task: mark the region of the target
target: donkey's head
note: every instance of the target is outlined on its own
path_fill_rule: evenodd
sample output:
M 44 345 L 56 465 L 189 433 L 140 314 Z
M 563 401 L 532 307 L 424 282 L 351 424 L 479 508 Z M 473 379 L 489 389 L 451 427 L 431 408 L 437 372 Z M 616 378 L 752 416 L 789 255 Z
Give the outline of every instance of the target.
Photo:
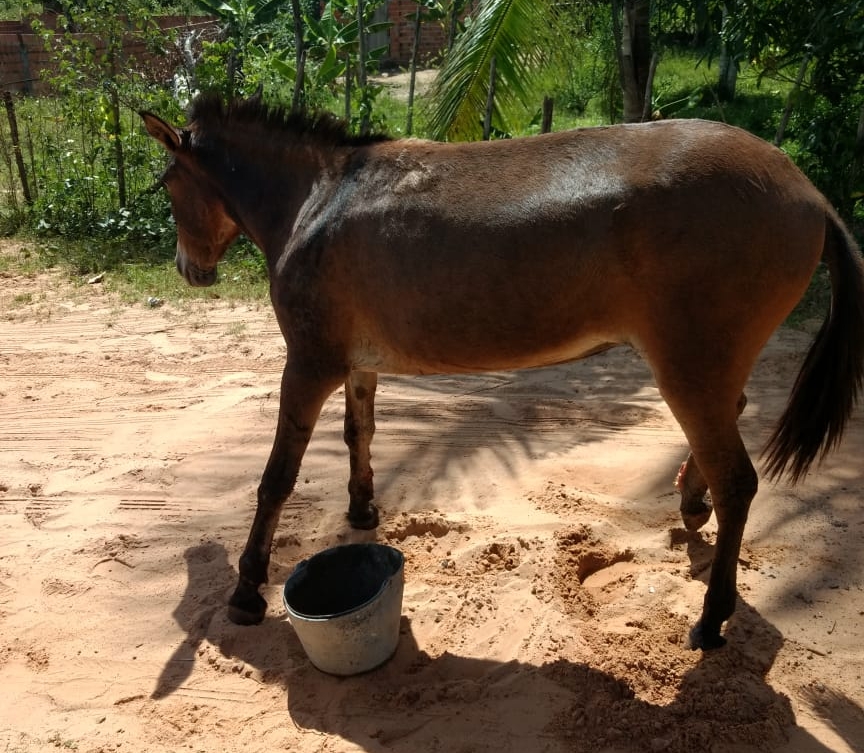
M 228 212 L 216 186 L 203 170 L 193 147 L 191 132 L 174 127 L 149 112 L 141 112 L 147 132 L 173 156 L 161 179 L 169 193 L 173 215 L 177 228 L 176 263 L 178 270 L 192 286 L 210 286 L 216 281 L 216 269 L 227 248 L 242 232 Z

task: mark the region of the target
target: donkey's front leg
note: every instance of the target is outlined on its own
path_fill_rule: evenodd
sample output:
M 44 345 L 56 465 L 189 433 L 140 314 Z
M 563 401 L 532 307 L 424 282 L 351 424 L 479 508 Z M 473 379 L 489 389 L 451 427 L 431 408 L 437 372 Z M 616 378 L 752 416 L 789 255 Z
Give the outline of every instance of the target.
M 257 508 L 246 546 L 240 558 L 238 584 L 229 602 L 228 616 L 233 623 L 246 625 L 261 623 L 268 605 L 258 591 L 260 585 L 267 582 L 271 545 L 284 501 L 293 490 L 299 471 L 301 461 L 324 402 L 343 380 L 344 376 L 324 377 L 314 369 L 300 369 L 288 362 L 284 371 L 281 387 L 279 415 L 275 440 L 257 494 Z
M 346 408 L 344 426 L 344 440 L 348 447 L 350 460 L 349 499 L 349 509 L 347 515 L 350 525 L 356 529 L 367 530 L 376 528 L 379 522 L 378 509 L 371 502 L 374 496 L 370 446 L 375 431 L 374 408 L 374 400 L 377 383 L 377 372 L 352 371 L 345 385 Z

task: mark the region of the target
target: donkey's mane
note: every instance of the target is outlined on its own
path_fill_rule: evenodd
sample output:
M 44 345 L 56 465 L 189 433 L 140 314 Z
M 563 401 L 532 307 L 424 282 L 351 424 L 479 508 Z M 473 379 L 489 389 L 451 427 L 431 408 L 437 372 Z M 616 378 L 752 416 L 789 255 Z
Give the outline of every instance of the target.
M 226 104 L 219 95 L 205 94 L 195 98 L 189 109 L 188 120 L 192 129 L 199 134 L 205 134 L 213 129 L 225 129 L 233 124 L 256 125 L 270 132 L 282 133 L 296 137 L 304 137 L 332 145 L 362 145 L 389 140 L 388 136 L 378 133 L 366 135 L 355 135 L 350 133 L 347 123 L 329 112 L 306 113 L 262 102 L 262 98 L 236 99 Z

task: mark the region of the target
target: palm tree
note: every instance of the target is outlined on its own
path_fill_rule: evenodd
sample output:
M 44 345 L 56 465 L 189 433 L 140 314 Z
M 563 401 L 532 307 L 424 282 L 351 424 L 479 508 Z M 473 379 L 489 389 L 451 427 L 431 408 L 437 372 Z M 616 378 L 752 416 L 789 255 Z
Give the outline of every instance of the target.
M 497 128 L 507 131 L 508 115 L 516 108 L 528 108 L 534 94 L 530 83 L 534 78 L 532 74 L 543 62 L 541 43 L 549 24 L 551 4 L 543 0 L 485 0 L 475 18 L 471 19 L 463 32 L 459 35 L 438 74 L 431 93 L 434 104 L 429 124 L 430 137 L 441 140 L 476 140 L 481 136 L 490 83 L 490 72 L 494 61 L 495 77 L 492 116 Z
M 498 130 L 509 132 L 509 120 L 519 111 L 525 112 L 536 107 L 543 94 L 536 90 L 537 72 L 554 57 L 549 47 L 556 34 L 565 34 L 569 31 L 561 25 L 555 3 L 550 0 L 483 0 L 476 18 L 470 19 L 441 68 L 431 91 L 433 104 L 429 123 L 430 137 L 441 140 L 475 140 L 482 136 L 484 115 L 488 101 L 492 123 Z M 611 9 L 616 19 L 622 88 L 625 93 L 626 120 L 642 119 L 650 58 L 650 42 L 648 36 L 648 16 L 649 0 L 611 0 Z

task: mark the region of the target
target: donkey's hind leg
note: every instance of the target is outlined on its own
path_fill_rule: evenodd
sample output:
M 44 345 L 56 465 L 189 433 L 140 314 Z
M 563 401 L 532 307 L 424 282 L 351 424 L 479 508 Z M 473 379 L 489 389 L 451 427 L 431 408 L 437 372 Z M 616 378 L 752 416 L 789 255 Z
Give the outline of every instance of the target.
M 349 450 L 350 465 L 348 521 L 353 528 L 364 530 L 376 528 L 379 521 L 378 510 L 371 501 L 374 497 L 373 478 L 370 448 L 375 429 L 374 410 L 374 400 L 377 383 L 377 372 L 352 371 L 345 385 L 346 407 L 344 425 L 344 440 Z
M 695 460 L 694 455 L 690 452 L 686 460 L 682 463 L 675 481 L 675 485 L 681 495 L 680 512 L 685 528 L 690 531 L 696 531 L 706 524 L 710 518 L 713 508 L 707 499 L 708 485 Z M 747 403 L 746 395 L 742 393 L 737 404 L 738 416 L 743 411 Z
M 718 529 L 713 561 L 700 619 L 691 631 L 690 640 L 692 648 L 710 649 L 723 646 L 726 640 L 719 635 L 722 625 L 734 613 L 737 596 L 737 565 L 749 509 L 758 487 L 758 476 L 738 435 L 736 446 L 720 451 L 708 448 L 707 455 L 696 452 L 696 456 L 711 489 Z
M 750 504 L 757 490 L 758 479 L 737 427 L 738 410 L 734 398 L 723 400 L 721 389 L 714 392 L 712 401 L 705 401 L 705 395 L 688 393 L 686 387 L 661 384 L 661 392 L 681 425 L 689 442 L 700 477 L 710 490 L 718 527 L 714 556 L 701 616 L 689 635 L 692 648 L 712 649 L 725 645 L 725 640 L 720 634 L 722 625 L 734 612 L 737 595 L 737 563 Z

